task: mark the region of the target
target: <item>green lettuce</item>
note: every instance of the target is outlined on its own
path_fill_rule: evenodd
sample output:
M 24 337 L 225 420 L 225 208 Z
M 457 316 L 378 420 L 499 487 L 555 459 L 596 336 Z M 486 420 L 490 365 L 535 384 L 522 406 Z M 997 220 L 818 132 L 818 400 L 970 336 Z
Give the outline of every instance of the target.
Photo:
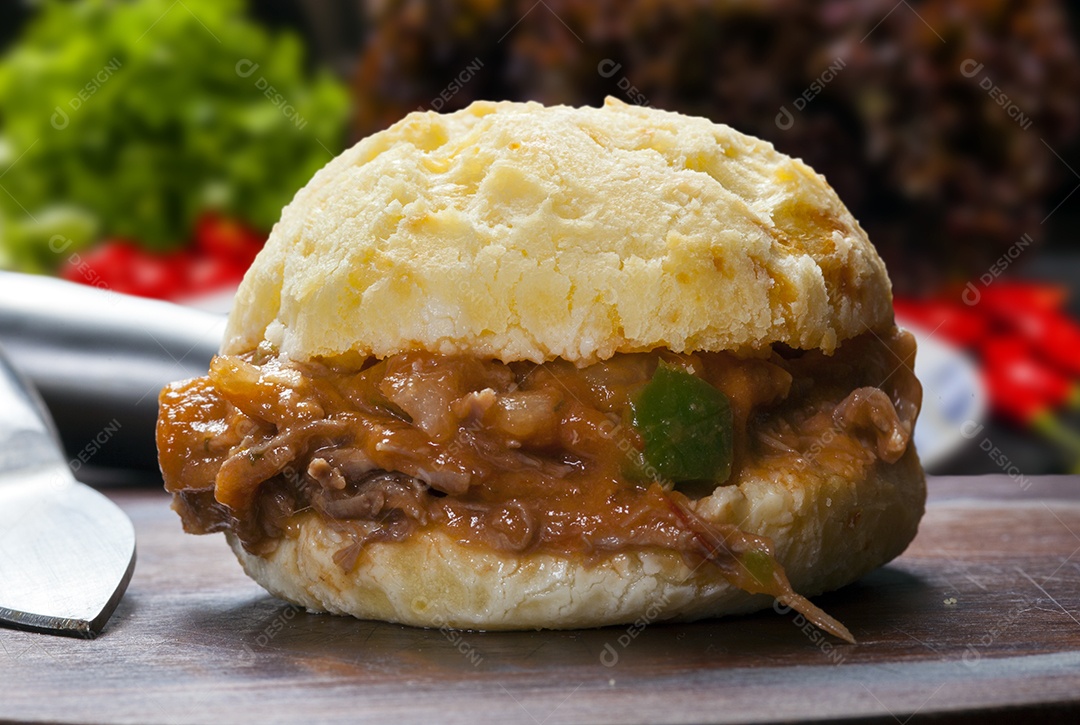
M 241 0 L 142 0 L 138 2 L 83 0 L 79 2 L 45 2 L 0 65 L 0 265 L 30 270 L 47 270 L 59 263 L 57 249 L 78 250 L 99 234 L 127 238 L 152 249 L 168 249 L 183 244 L 201 210 L 213 209 L 268 230 L 294 193 L 343 146 L 349 97 L 343 85 L 326 73 L 305 73 L 302 44 L 294 34 L 272 34 L 248 18 Z

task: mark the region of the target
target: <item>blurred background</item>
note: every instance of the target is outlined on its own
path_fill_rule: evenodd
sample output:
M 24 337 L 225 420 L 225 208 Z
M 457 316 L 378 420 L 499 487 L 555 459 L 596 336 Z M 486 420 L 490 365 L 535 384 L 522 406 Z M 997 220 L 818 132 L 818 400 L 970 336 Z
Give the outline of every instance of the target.
M 542 0 L 423 2 L 416 0 L 135 0 L 4 3 L 0 25 L 0 268 L 62 277 L 101 288 L 222 310 L 282 209 L 313 172 L 357 140 L 416 110 L 453 111 L 481 98 L 597 106 L 605 97 L 708 117 L 769 141 L 821 171 L 860 220 L 890 267 L 900 319 L 920 331 L 926 406 L 917 440 L 930 470 L 947 473 L 1006 473 L 1022 486 L 1031 475 L 1080 471 L 1080 248 L 1075 241 L 1080 215 L 1080 68 L 1077 43 L 1080 8 L 1060 0 L 833 0 L 814 4 L 782 0 Z

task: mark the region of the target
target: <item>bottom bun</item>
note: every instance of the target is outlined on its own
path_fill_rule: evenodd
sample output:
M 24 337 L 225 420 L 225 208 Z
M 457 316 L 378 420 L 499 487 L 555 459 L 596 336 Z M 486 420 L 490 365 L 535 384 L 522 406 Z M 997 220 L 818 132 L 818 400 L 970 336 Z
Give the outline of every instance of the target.
M 640 620 L 689 620 L 753 611 L 773 605 L 768 595 L 751 595 L 729 583 L 712 564 L 690 567 L 679 552 L 658 550 L 628 551 L 588 560 L 546 554 L 514 555 L 460 544 L 438 529 L 419 530 L 403 542 L 369 543 L 351 573 L 336 565 L 332 556 L 349 542 L 311 512 L 265 557 L 249 554 L 230 531 L 226 535 L 244 570 L 273 595 L 316 612 L 327 612 L 418 626 L 484 630 L 581 628 L 625 624 Z M 724 487 L 696 503 L 696 513 L 708 521 L 733 523 L 746 532 L 769 537 L 795 591 L 808 597 L 846 585 L 899 555 L 914 537 L 925 505 L 925 478 L 912 444 L 902 458 L 896 464 L 877 463 L 866 468 L 859 481 L 819 473 L 811 469 L 744 476 L 740 485 Z

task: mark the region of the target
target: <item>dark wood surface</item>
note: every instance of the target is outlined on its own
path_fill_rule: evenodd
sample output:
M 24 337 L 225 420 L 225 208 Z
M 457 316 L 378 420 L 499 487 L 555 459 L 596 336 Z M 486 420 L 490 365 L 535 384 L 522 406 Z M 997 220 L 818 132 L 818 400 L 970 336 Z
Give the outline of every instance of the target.
M 912 715 L 961 717 L 972 722 L 1032 715 L 1073 722 L 1080 694 L 1080 477 L 1045 477 L 1016 482 L 1004 476 L 931 479 L 931 501 L 917 540 L 900 559 L 851 586 L 815 600 L 849 627 L 860 642 L 849 646 L 800 627 L 796 617 L 772 612 L 708 622 L 567 632 L 451 633 L 304 613 L 270 597 L 245 577 L 220 536 L 184 536 L 163 492 L 124 489 L 110 494 L 132 515 L 138 535 L 138 564 L 127 594 L 101 638 L 85 641 L 0 629 L 0 719 L 113 722 L 373 721 L 400 722 L 706 722 L 798 720 L 845 717 L 905 722 Z

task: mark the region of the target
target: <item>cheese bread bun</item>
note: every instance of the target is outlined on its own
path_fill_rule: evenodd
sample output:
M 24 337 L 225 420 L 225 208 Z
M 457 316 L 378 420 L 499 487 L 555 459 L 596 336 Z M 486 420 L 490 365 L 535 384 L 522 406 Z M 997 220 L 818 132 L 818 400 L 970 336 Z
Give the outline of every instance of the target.
M 454 114 L 416 113 L 362 141 L 322 168 L 288 206 L 240 288 L 220 355 L 206 377 L 174 384 L 162 392 L 158 439 L 164 481 L 189 532 L 224 531 L 245 570 L 274 595 L 311 609 L 416 625 L 487 629 L 594 627 L 650 619 L 691 619 L 759 609 L 778 599 L 844 639 L 851 635 L 803 597 L 844 586 L 901 553 L 914 536 L 925 502 L 925 481 L 911 438 L 922 395 L 913 373 L 914 342 L 894 324 L 887 271 L 864 232 L 821 176 L 766 143 L 710 121 L 609 100 L 600 108 L 545 107 L 534 103 L 476 103 Z

